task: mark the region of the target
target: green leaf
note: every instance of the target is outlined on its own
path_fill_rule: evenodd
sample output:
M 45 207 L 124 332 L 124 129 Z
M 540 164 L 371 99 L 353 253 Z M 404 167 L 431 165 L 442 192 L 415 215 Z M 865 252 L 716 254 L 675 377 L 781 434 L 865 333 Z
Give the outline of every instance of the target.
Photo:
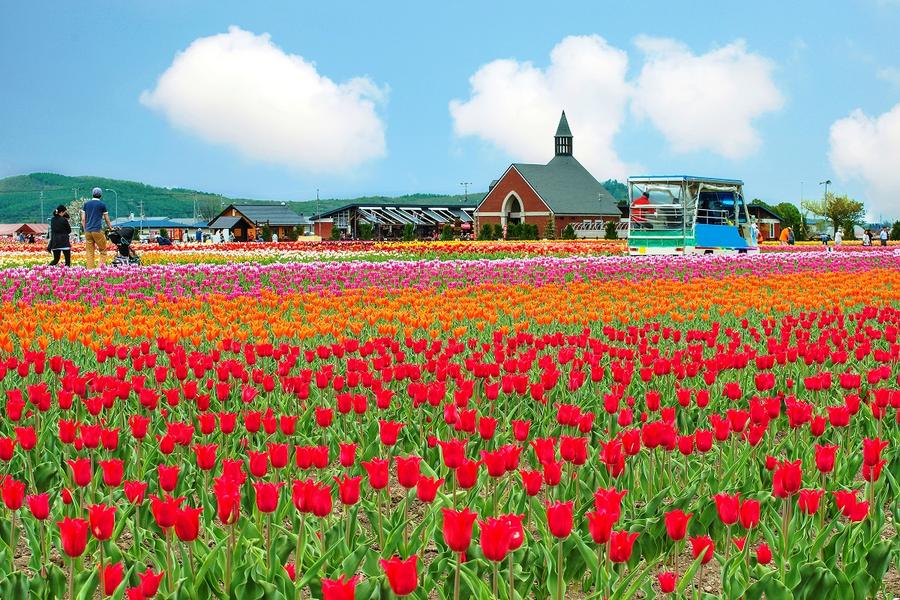
M 691 583 L 692 580 L 702 563 L 703 555 L 700 555 L 693 561 L 689 567 L 681 577 L 676 587 L 676 591 L 677 595 L 681 596 Z
M 800 581 L 792 590 L 795 600 L 826 600 L 835 596 L 837 585 L 837 579 L 822 561 L 803 564 L 799 567 Z
M 4 598 L 28 598 L 29 582 L 27 576 L 22 572 L 13 572 L 5 577 L 0 583 L 0 595 Z
M 92 600 L 99 583 L 98 569 L 92 568 L 78 574 L 76 577 L 75 589 L 77 590 L 76 595 L 76 600 Z

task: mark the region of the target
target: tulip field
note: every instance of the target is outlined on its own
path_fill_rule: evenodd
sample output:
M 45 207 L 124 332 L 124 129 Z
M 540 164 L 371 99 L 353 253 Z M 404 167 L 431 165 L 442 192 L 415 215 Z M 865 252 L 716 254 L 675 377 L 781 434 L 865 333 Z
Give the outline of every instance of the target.
M 242 600 L 505 599 L 746 598 L 835 600 L 900 597 L 900 253 L 892 248 L 772 249 L 756 256 L 628 258 L 617 242 L 469 243 L 449 244 L 316 244 L 191 246 L 148 252 L 144 267 L 94 269 L 40 266 L 47 254 L 0 247 L 0 599 L 238 599 Z

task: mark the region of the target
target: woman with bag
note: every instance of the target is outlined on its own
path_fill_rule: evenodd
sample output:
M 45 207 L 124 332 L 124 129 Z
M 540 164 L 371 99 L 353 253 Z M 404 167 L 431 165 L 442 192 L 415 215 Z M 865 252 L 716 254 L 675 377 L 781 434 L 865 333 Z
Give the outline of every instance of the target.
M 65 266 L 71 266 L 71 246 L 70 241 L 71 227 L 69 221 L 69 216 L 67 209 L 64 205 L 59 205 L 54 212 L 50 224 L 50 237 L 48 245 L 48 252 L 52 252 L 53 259 L 50 265 L 58 265 L 61 255 L 65 257 Z

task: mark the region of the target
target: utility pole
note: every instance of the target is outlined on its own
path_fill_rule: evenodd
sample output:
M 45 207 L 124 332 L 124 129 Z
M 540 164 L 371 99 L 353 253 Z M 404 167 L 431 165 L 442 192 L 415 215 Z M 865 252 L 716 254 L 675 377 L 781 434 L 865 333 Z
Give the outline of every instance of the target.
M 472 183 L 470 182 L 460 182 L 460 185 L 464 187 L 464 195 L 466 204 L 468 204 L 468 195 L 467 191 L 468 185 L 472 185 Z
M 106 191 L 110 191 L 114 193 L 115 197 L 115 219 L 118 220 L 118 193 L 116 190 L 107 188 Z
M 320 211 L 320 207 L 319 188 L 316 188 L 316 218 L 319 223 L 319 234 L 321 238 L 321 228 Z M 314 227 L 315 229 L 315 224 Z
M 40 193 L 40 223 L 44 223 L 44 216 L 43 218 L 44 210 L 44 206 L 43 202 L 44 198 L 44 194 L 42 190 Z

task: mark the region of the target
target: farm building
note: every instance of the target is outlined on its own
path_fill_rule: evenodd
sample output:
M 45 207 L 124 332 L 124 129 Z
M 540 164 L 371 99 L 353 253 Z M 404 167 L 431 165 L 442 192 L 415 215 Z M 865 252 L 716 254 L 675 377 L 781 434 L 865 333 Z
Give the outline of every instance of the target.
M 756 220 L 759 226 L 759 229 L 764 241 L 778 240 L 784 225 L 781 216 L 762 205 L 752 203 L 747 205 L 751 218 Z
M 349 204 L 321 214 L 314 218 L 314 233 L 325 239 L 332 237 L 334 230 L 353 240 L 359 237 L 360 225 L 368 225 L 372 227 L 372 234 L 374 239 L 399 239 L 408 225 L 412 226 L 414 237 L 421 239 L 436 236 L 446 224 L 453 227 L 456 233 L 473 232 L 475 205 L 474 201 L 471 205 L 459 204 L 423 204 L 417 203 Z
M 273 234 L 277 235 L 280 240 L 286 240 L 294 229 L 298 229 L 301 235 L 308 233 L 312 226 L 310 219 L 298 214 L 283 204 L 232 204 L 227 207 L 218 215 L 210 221 L 209 228 L 213 230 L 229 230 L 231 239 L 238 241 L 251 241 L 256 239 L 262 232 L 263 227 L 267 225 Z
M 583 222 L 620 221 L 621 213 L 614 198 L 592 174 L 574 158 L 573 151 L 573 135 L 563 111 L 554 139 L 554 158 L 546 164 L 534 164 L 516 163 L 510 165 L 498 180 L 492 183 L 488 193 L 478 206 L 476 213 L 477 227 L 487 224 L 499 225 L 504 228 L 511 223 L 524 223 L 536 225 L 542 235 L 552 218 L 557 236 L 569 224 L 575 225 Z

